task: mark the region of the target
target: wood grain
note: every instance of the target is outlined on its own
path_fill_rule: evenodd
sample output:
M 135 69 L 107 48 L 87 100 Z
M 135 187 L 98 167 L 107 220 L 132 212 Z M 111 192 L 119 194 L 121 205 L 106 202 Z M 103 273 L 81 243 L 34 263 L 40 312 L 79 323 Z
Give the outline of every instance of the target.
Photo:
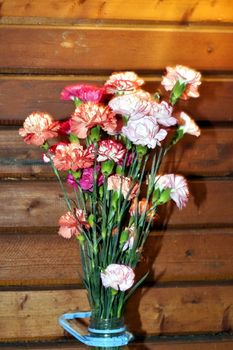
M 67 211 L 58 183 L 51 182 L 19 181 L 6 181 L 1 183 L 0 200 L 0 223 L 1 221 L 0 231 L 3 232 L 6 228 L 18 232 L 23 232 L 24 228 L 32 230 L 41 227 L 52 227 L 57 226 L 58 218 Z M 169 222 L 169 227 L 181 227 L 186 228 L 199 227 L 215 227 L 232 226 L 232 201 L 233 181 L 197 181 L 189 181 L 190 193 L 190 198 L 187 206 L 182 212 L 174 207 L 166 209 L 166 214 L 161 212 L 161 219 L 165 223 Z M 224 203 L 224 209 L 220 213 L 219 205 Z
M 183 23 L 200 21 L 229 22 L 233 21 L 232 11 L 230 11 L 232 4 L 230 0 L 221 0 L 215 1 L 207 0 L 191 0 L 187 1 L 183 0 L 176 1 L 176 0 L 155 1 L 151 0 L 129 0 L 126 2 L 122 0 L 111 0 L 111 2 L 99 0 L 74 1 L 70 0 L 40 0 L 40 2 L 33 0 L 19 0 L 15 1 L 9 0 L 4 0 L 1 9 L 1 17 L 14 17 L 16 16 L 25 17 L 24 22 L 27 23 L 28 17 L 39 17 L 73 19 L 99 19 L 134 20 L 174 21 Z
M 146 341 L 142 343 L 139 342 L 135 343 L 131 343 L 127 346 L 124 347 L 125 350 L 129 349 L 129 350 L 133 349 L 142 350 L 232 350 L 233 345 L 233 341 L 232 341 L 226 337 L 226 339 L 222 340 L 197 341 L 192 340 L 192 342 L 188 341 L 163 341 L 157 340 L 153 342 L 151 341 Z M 30 350 L 72 350 L 76 349 L 81 350 L 87 350 L 87 347 L 78 342 L 74 344 L 64 344 L 60 345 L 58 344 L 54 346 L 53 344 L 49 345 L 46 344 L 42 345 L 30 345 Z M 15 346 L 8 346 L 6 350 L 24 350 L 25 346 L 23 347 L 19 345 Z
M 133 27 L 108 25 L 99 27 L 95 25 L 89 26 L 37 26 L 3 26 L 0 31 L 0 71 L 16 71 L 20 69 L 24 71 L 53 69 L 58 70 L 70 70 L 76 72 L 85 71 L 94 72 L 100 70 L 124 70 L 128 69 L 148 71 L 162 69 L 168 65 L 182 64 L 187 65 L 199 70 L 232 70 L 233 36 L 232 26 L 217 27 L 167 26 L 137 26 Z M 30 36 L 30 46 L 27 40 Z
M 172 172 L 181 173 L 185 175 L 206 176 L 227 176 L 233 174 L 233 165 L 232 161 L 233 145 L 233 128 L 203 128 L 201 137 L 197 139 L 195 137 L 188 135 L 172 150 L 164 160 L 163 166 L 161 168 L 161 172 Z M 49 165 L 45 164 L 42 160 L 42 152 L 39 147 L 31 146 L 24 143 L 22 138 L 18 133 L 18 128 L 8 128 L 0 130 L 0 178 L 22 178 L 35 178 L 33 177 L 41 178 L 45 177 L 54 178 L 53 173 Z
M 6 76 L 4 75 L 0 77 L 0 122 L 5 124 L 14 122 L 20 124 L 31 112 L 36 110 L 47 111 L 56 118 L 63 119 L 71 114 L 74 108 L 72 102 L 60 101 L 60 93 L 65 86 L 81 83 L 96 84 L 101 85 L 107 80 L 107 76 L 17 76 Z M 179 106 L 194 117 L 196 121 L 215 122 L 228 122 L 233 121 L 233 107 L 232 103 L 233 87 L 233 77 L 229 75 L 227 76 L 221 76 L 203 77 L 203 81 L 200 87 L 200 97 L 196 99 L 190 99 Z M 144 88 L 152 93 L 162 88 L 160 87 L 161 76 L 156 75 L 152 76 L 144 76 L 146 83 Z
M 209 286 L 171 287 L 140 289 L 133 296 L 128 305 L 126 315 L 126 320 L 130 330 L 137 334 L 167 334 L 180 333 L 178 334 L 228 331 L 232 329 L 233 315 L 232 309 L 233 297 L 233 287 L 229 285 L 215 285 Z M 88 310 L 88 305 L 86 295 L 84 290 L 79 289 L 75 290 L 25 291 L 4 291 L 0 292 L 1 299 L 0 310 L 0 340 L 33 339 L 37 338 L 44 339 L 56 339 L 64 336 L 64 331 L 59 326 L 57 322 L 58 316 L 65 312 L 79 310 Z
M 142 260 L 137 269 L 137 277 L 142 276 L 147 270 L 151 271 L 146 281 L 166 282 L 177 281 L 196 281 L 233 280 L 233 274 L 232 268 L 233 264 L 232 248 L 233 238 L 233 229 L 225 229 L 176 230 L 168 231 L 163 233 L 157 232 L 152 232 L 149 237 L 144 250 Z M 0 241 L 1 250 L 0 263 L 0 285 L 4 286 L 15 285 L 42 285 L 51 286 L 65 284 L 81 284 L 81 266 L 79 252 L 79 248 L 75 240 L 65 240 L 57 235 L 56 229 L 53 234 L 47 234 L 46 231 L 42 234 L 36 231 L 32 234 L 0 234 Z

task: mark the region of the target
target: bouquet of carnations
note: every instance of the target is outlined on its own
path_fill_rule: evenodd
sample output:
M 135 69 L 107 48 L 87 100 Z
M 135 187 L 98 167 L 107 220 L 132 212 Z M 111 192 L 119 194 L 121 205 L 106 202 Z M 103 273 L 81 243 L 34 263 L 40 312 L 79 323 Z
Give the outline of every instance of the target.
M 143 254 L 143 248 L 153 223 L 158 220 L 158 208 L 172 199 L 180 210 L 186 205 L 189 193 L 186 180 L 182 175 L 170 174 L 161 174 L 159 169 L 162 161 L 169 151 L 186 133 L 199 136 L 200 130 L 194 121 L 184 112 L 179 112 L 175 106 L 178 100 L 198 97 L 201 74 L 189 68 L 179 65 L 173 68 L 168 67 L 161 83 L 165 98 L 158 92 L 153 95 L 141 89 L 144 81 L 133 72 L 121 72 L 112 74 L 103 86 L 96 86 L 79 84 L 65 87 L 61 94 L 61 99 L 73 101 L 76 109 L 67 121 L 56 121 L 47 113 L 35 112 L 28 116 L 19 132 L 26 143 L 40 146 L 43 151 L 43 160 L 51 165 L 63 192 L 68 211 L 59 219 L 59 235 L 67 239 L 75 238 L 80 246 L 83 273 L 83 281 L 86 288 L 91 309 L 96 317 L 100 319 L 121 318 L 125 304 L 135 290 L 145 279 L 147 275 L 135 282 L 135 269 Z M 72 190 L 66 190 L 69 186 Z

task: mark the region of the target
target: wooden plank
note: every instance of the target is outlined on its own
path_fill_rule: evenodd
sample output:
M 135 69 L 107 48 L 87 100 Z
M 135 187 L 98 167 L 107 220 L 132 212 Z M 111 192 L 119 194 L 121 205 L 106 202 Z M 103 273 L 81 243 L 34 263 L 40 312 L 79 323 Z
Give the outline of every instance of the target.
M 79 71 L 85 71 L 94 72 L 100 70 L 123 70 L 127 69 L 149 71 L 159 69 L 164 69 L 165 66 L 179 64 L 187 65 L 199 70 L 232 70 L 233 35 L 232 26 L 217 27 L 181 26 L 134 26 L 136 27 L 104 25 L 100 27 L 95 25 L 85 26 L 33 26 L 2 25 L 0 33 L 0 67 L 2 71 L 15 71 L 20 68 L 25 71 L 38 69 L 42 71 L 48 69 Z M 30 45 L 27 43 L 30 36 Z
M 231 7 L 232 4 L 230 0 L 221 0 L 215 1 L 207 0 L 193 0 L 189 1 L 183 0 L 176 1 L 176 0 L 155 1 L 151 0 L 129 0 L 126 2 L 122 0 L 111 0 L 111 2 L 99 0 L 88 0 L 75 2 L 71 0 L 40 0 L 40 4 L 35 0 L 20 0 L 14 1 L 10 0 L 6 0 L 2 2 L 1 13 L 1 17 L 12 17 L 16 16 L 25 17 L 24 21 L 27 22 L 28 17 L 36 17 L 76 19 L 100 19 L 133 20 L 175 21 L 182 22 L 210 21 L 219 22 L 233 22 L 233 17 Z
M 164 162 L 161 172 L 173 171 L 187 175 L 211 176 L 222 175 L 231 175 L 233 171 L 232 155 L 233 151 L 233 128 L 228 128 L 204 129 L 203 127 L 201 137 L 197 139 L 192 136 L 186 136 L 168 155 Z M 43 163 L 42 158 L 42 152 L 39 147 L 31 146 L 24 143 L 18 132 L 18 128 L 9 128 L 0 130 L 0 178 L 5 178 L 9 177 L 14 178 L 22 177 L 27 178 L 40 177 L 54 177 L 53 173 L 49 165 Z
M 143 253 L 143 261 L 137 266 L 137 275 L 141 277 L 147 270 L 151 271 L 146 281 L 168 282 L 177 281 L 233 280 L 233 274 L 232 268 L 233 264 L 232 248 L 233 238 L 233 229 L 202 229 L 197 230 L 178 230 L 163 232 L 151 233 L 149 237 Z M 11 285 L 60 285 L 81 284 L 81 266 L 79 252 L 79 248 L 75 240 L 65 240 L 58 236 L 55 229 L 53 234 L 41 234 L 36 231 L 32 234 L 0 234 L 0 241 L 1 250 L 0 263 L 0 285 L 4 286 Z
M 1 233 L 7 228 L 20 232 L 26 228 L 33 230 L 40 227 L 52 227 L 57 226 L 58 218 L 67 211 L 58 183 L 50 182 L 20 181 L 5 181 L 1 183 L 0 200 L 0 211 Z M 169 227 L 176 227 L 191 228 L 232 226 L 232 201 L 233 181 L 214 180 L 198 181 L 189 181 L 190 195 L 189 203 L 183 211 L 179 211 L 176 207 L 167 208 L 166 213 L 161 211 L 161 222 L 163 218 L 164 224 L 169 222 Z M 224 208 L 220 216 L 219 209 L 219 203 L 224 203 Z
M 4 75 L 0 77 L 0 122 L 6 124 L 10 121 L 18 124 L 22 122 L 28 114 L 35 110 L 47 111 L 55 117 L 61 119 L 70 115 L 73 111 L 73 104 L 70 102 L 60 101 L 60 93 L 65 86 L 72 85 L 77 83 L 102 84 L 106 81 L 107 76 L 62 76 L 6 76 Z M 233 121 L 233 108 L 232 104 L 233 86 L 233 78 L 230 74 L 229 76 L 221 76 L 203 77 L 203 82 L 200 88 L 200 98 L 195 99 L 191 99 L 181 104 L 181 108 L 194 116 L 196 120 L 211 122 L 221 121 L 228 122 Z M 154 94 L 160 86 L 161 76 L 156 75 L 152 76 L 147 76 L 143 77 L 146 82 L 144 88 Z
M 232 307 L 233 299 L 233 287 L 229 285 L 227 286 L 216 285 L 212 286 L 171 287 L 139 289 L 134 295 L 127 306 L 126 321 L 130 330 L 136 334 L 175 334 L 216 332 L 227 331 L 232 328 L 233 316 Z M 88 304 L 85 291 L 81 289 L 75 290 L 25 291 L 4 291 L 0 292 L 1 297 L 0 312 L 0 340 L 18 340 L 43 339 L 59 338 L 64 336 L 64 330 L 61 329 L 57 322 L 58 316 L 65 312 L 79 310 L 88 310 Z
M 214 340 L 214 339 L 206 341 L 183 341 L 185 340 L 173 341 L 169 340 L 165 341 L 155 340 L 153 343 L 151 340 L 147 341 L 147 340 L 142 343 L 140 342 L 135 343 L 135 342 L 131 343 L 127 346 L 124 347 L 125 350 L 129 349 L 148 350 L 232 350 L 233 345 L 233 341 L 227 338 L 223 340 Z M 47 345 L 49 344 L 37 345 L 30 345 L 30 350 L 72 350 L 76 349 L 83 350 L 87 350 L 87 347 L 78 342 L 74 344 L 61 344 L 53 345 L 55 344 Z M 15 346 L 11 346 L 7 345 L 7 350 L 25 350 L 25 346 L 21 346 L 19 345 Z

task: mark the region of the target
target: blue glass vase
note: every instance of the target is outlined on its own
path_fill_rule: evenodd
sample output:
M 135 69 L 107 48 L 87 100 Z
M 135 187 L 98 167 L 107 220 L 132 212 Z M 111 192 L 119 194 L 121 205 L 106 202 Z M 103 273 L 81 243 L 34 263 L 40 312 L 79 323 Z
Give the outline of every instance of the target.
M 114 318 L 104 319 L 97 317 L 90 312 L 78 312 L 76 313 L 69 313 L 62 315 L 59 319 L 59 324 L 68 332 L 81 342 L 89 346 L 93 346 L 97 348 L 114 348 L 123 346 L 128 344 L 129 341 L 133 339 L 132 333 L 128 332 L 124 324 L 124 318 Z M 84 335 L 80 334 L 76 328 L 75 330 L 69 322 L 69 320 L 86 318 L 90 316 L 90 323 L 88 329 L 88 333 Z

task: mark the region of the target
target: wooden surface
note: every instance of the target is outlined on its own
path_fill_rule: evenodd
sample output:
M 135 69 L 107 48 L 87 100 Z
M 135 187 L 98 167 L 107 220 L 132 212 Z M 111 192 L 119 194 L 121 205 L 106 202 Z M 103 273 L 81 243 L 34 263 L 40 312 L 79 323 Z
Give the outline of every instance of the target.
M 215 285 L 211 286 L 182 286 L 155 288 L 150 287 L 138 290 L 129 302 L 126 315 L 126 321 L 130 330 L 136 334 L 149 334 L 154 335 L 158 334 L 185 333 L 198 333 L 230 331 L 233 321 L 233 311 L 232 306 L 233 300 L 232 289 L 232 285 Z M 58 316 L 65 312 L 79 310 L 88 310 L 88 304 L 85 291 L 81 289 L 71 290 L 61 290 L 19 291 L 1 291 L 0 318 L 0 340 L 40 339 L 58 339 L 64 335 L 64 331 L 57 323 Z
M 28 21 L 30 17 L 54 18 L 73 19 L 106 19 L 129 20 L 142 20 L 165 21 L 177 21 L 181 23 L 201 21 L 228 22 L 232 22 L 233 16 L 231 9 L 232 4 L 231 0 L 219 0 L 215 1 L 207 0 L 188 0 L 165 0 L 161 1 L 145 0 L 113 0 L 109 1 L 95 0 L 78 1 L 68 0 L 40 0 L 40 2 L 33 0 L 3 0 L 1 8 L 1 17 L 12 17 L 16 16 L 25 17 L 24 22 Z
M 0 232 L 4 232 L 5 228 L 18 232 L 26 228 L 36 229 L 36 227 L 52 227 L 57 226 L 58 218 L 67 211 L 59 186 L 57 182 L 35 181 L 8 181 L 3 181 L 1 185 L 0 202 L 1 221 Z M 185 229 L 192 227 L 212 227 L 231 226 L 233 222 L 232 209 L 232 201 L 233 181 L 224 181 L 212 180 L 204 182 L 197 180 L 189 182 L 190 194 L 189 202 L 185 210 L 181 211 L 172 206 L 171 210 L 167 209 L 166 214 L 161 213 L 161 221 L 165 222 L 169 219 L 168 227 L 181 227 Z M 224 210 L 219 216 L 219 203 L 224 203 Z M 9 210 L 9 208 L 14 208 L 14 210 Z
M 232 177 L 233 113 L 232 101 L 233 89 L 233 14 L 231 0 L 142 0 L 110 0 L 63 0 L 1 0 L 0 6 L 0 240 L 0 348 L 6 342 L 12 342 L 20 348 L 19 341 L 53 341 L 53 345 L 39 343 L 31 347 L 37 350 L 84 348 L 78 343 L 70 343 L 70 339 L 57 324 L 57 318 L 61 313 L 71 310 L 88 308 L 85 292 L 81 286 L 79 253 L 74 241 L 65 240 L 57 236 L 58 217 L 66 211 L 60 190 L 47 167 L 41 163 L 40 153 L 36 148 L 24 145 L 17 133 L 17 129 L 28 114 L 35 110 L 47 111 L 59 119 L 65 119 L 73 110 L 72 103 L 58 100 L 64 86 L 80 82 L 102 84 L 113 70 L 135 70 L 146 79 L 145 89 L 154 92 L 159 86 L 161 75 L 167 65 L 183 64 L 202 71 L 204 80 L 200 88 L 201 97 L 180 104 L 181 108 L 196 119 L 203 133 L 199 139 L 188 137 L 169 155 L 164 169 L 184 174 L 188 177 L 191 195 L 186 210 L 168 209 L 165 220 L 168 226 L 164 232 L 154 230 L 147 243 L 137 273 L 139 277 L 150 266 L 150 273 L 143 289 L 139 289 L 128 306 L 126 317 L 131 330 L 139 336 L 145 336 L 145 344 L 132 344 L 128 349 L 185 350 L 231 350 L 233 346 L 231 334 L 233 330 L 233 260 L 232 249 L 233 227 Z M 177 342 L 152 342 L 148 335 L 166 335 L 187 337 Z M 209 342 L 197 342 L 197 334 L 205 334 Z M 221 342 L 218 338 L 224 336 L 225 341 Z M 15 350 L 13 345 L 7 349 Z
M 122 347 L 122 350 L 128 350 L 126 349 L 133 350 L 133 349 L 140 350 L 232 350 L 233 345 L 233 341 L 225 339 L 221 340 L 211 341 L 210 340 L 202 341 L 184 341 L 186 340 L 172 341 L 168 340 L 162 342 L 158 340 L 152 342 L 152 341 L 142 343 L 140 342 L 136 343 L 134 342 L 129 344 L 128 346 Z M 37 345 L 29 344 L 31 350 L 72 350 L 76 349 L 81 350 L 86 350 L 89 348 L 77 342 L 74 344 L 60 344 L 55 345 L 53 344 L 49 344 Z M 8 346 L 7 349 L 10 350 L 24 350 L 26 346 Z
M 187 136 L 168 154 L 160 171 L 178 172 L 185 175 L 202 176 L 230 176 L 233 172 L 232 154 L 233 150 L 233 129 L 224 127 L 219 128 L 207 128 L 202 131 L 201 137 L 197 138 L 191 136 Z M 10 177 L 19 178 L 32 178 L 36 177 L 41 178 L 53 178 L 54 176 L 50 166 L 42 161 L 42 153 L 41 149 L 35 146 L 26 145 L 18 133 L 18 128 L 8 128 L 2 128 L 0 135 L 0 178 L 6 178 Z
M 58 70 L 85 71 L 95 72 L 101 70 L 139 70 L 148 71 L 162 69 L 168 65 L 182 64 L 187 65 L 199 70 L 209 70 L 213 71 L 220 70 L 225 71 L 232 69 L 233 35 L 233 26 L 216 27 L 168 26 L 141 26 L 129 27 L 108 25 L 99 27 L 95 25 L 65 27 L 53 26 L 6 26 L 0 27 L 0 71 L 17 71 L 21 68 L 25 71 L 36 69 L 42 70 L 54 69 Z M 30 45 L 27 44 L 30 36 Z
M 232 268 L 233 264 L 232 248 L 233 240 L 233 229 L 205 229 L 171 230 L 164 233 L 159 231 L 155 231 L 150 234 L 148 241 L 143 252 L 143 257 L 137 269 L 137 276 L 140 277 L 149 270 L 150 271 L 147 281 L 161 283 L 161 282 L 216 281 L 231 281 L 233 278 L 233 272 Z M 81 269 L 79 251 L 77 244 L 74 240 L 65 240 L 58 236 L 56 227 L 49 233 L 41 233 L 36 230 L 32 233 L 25 232 L 21 234 L 1 233 L 0 238 L 0 244 L 2 252 L 0 258 L 0 286 L 15 286 L 19 285 L 24 286 L 31 285 L 35 286 L 46 285 L 81 285 Z
M 190 341 L 180 340 L 176 341 L 166 340 L 162 342 L 158 340 L 146 342 L 139 342 L 135 343 L 135 342 L 131 343 L 127 346 L 120 348 L 123 350 L 134 350 L 132 349 L 141 350 L 232 350 L 233 341 L 225 339 L 221 340 L 211 341 L 210 340 L 202 341 Z M 47 344 L 39 345 L 29 344 L 31 350 L 72 350 L 76 349 L 81 350 L 86 350 L 89 348 L 83 345 L 78 343 L 72 344 L 60 344 L 55 345 L 50 343 L 51 344 Z M 26 348 L 20 345 L 18 346 L 8 346 L 7 349 L 10 350 L 21 350 Z
M 60 93 L 65 86 L 72 85 L 77 83 L 102 84 L 106 81 L 107 76 L 85 76 L 81 75 L 77 76 L 38 76 L 12 75 L 0 75 L 0 123 L 9 124 L 15 123 L 19 124 L 33 111 L 38 110 L 47 111 L 56 118 L 61 119 L 70 115 L 73 111 L 73 103 L 60 100 Z M 211 122 L 231 122 L 233 119 L 233 107 L 232 103 L 233 87 L 233 75 L 227 76 L 211 76 L 213 77 L 204 76 L 202 84 L 200 87 L 200 98 L 190 100 L 181 104 L 181 108 L 183 109 L 198 121 Z M 157 91 L 159 87 L 161 91 L 161 76 L 153 75 L 144 77 L 146 82 L 144 88 L 152 93 Z

